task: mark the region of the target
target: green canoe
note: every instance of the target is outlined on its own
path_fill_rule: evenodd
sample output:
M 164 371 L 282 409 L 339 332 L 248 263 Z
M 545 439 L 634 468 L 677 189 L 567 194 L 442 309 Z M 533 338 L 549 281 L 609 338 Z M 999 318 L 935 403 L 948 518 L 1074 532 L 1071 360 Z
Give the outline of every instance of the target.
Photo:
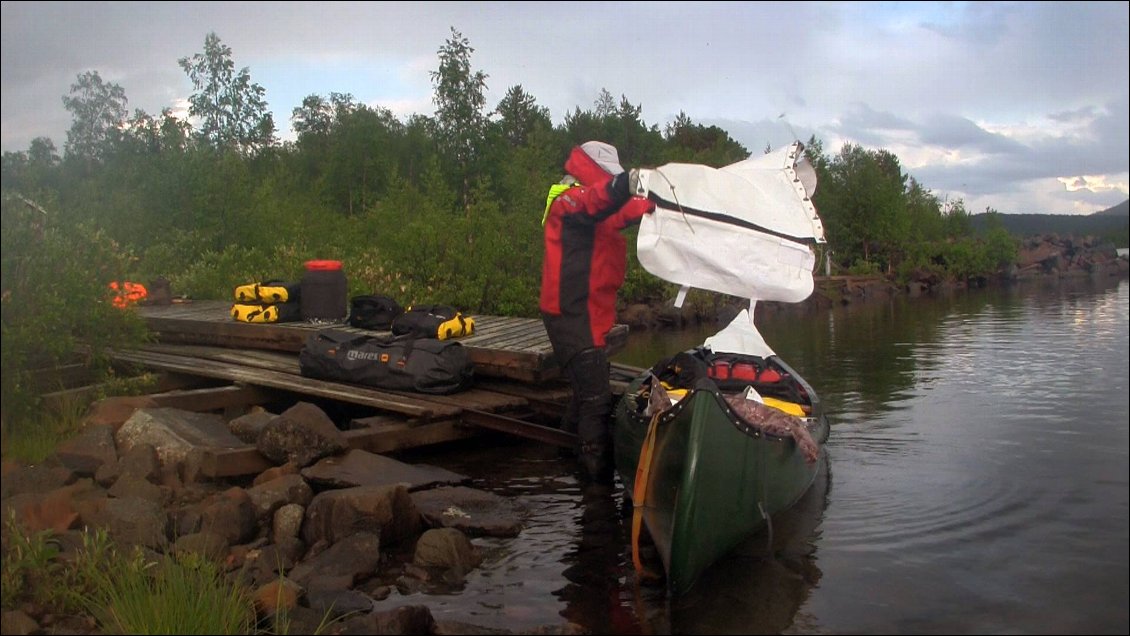
M 613 431 L 616 467 L 633 505 L 633 558 L 640 569 L 639 538 L 645 531 L 657 549 L 665 572 L 667 589 L 673 596 L 689 591 L 702 572 L 768 523 L 774 514 L 792 506 L 811 487 L 825 454 L 822 448 L 830 429 L 817 395 L 803 379 L 775 355 L 757 359 L 760 365 L 775 372 L 773 383 L 750 383 L 767 404 L 774 401 L 789 402 L 794 414 L 784 418 L 774 410 L 773 422 L 788 420 L 783 427 L 743 419 L 744 405 L 731 406 L 743 393 L 697 377 L 681 399 L 667 407 L 666 401 L 655 418 L 647 414 L 649 387 L 659 380 L 650 369 L 633 380 L 615 409 Z M 686 353 L 702 356 L 701 348 Z M 682 393 L 674 386 L 675 397 Z

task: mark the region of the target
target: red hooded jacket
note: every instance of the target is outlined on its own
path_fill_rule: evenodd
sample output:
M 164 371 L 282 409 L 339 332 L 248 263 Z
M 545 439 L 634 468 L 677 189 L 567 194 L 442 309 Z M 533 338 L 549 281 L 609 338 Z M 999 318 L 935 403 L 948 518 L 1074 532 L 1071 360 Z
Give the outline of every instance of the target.
M 646 198 L 630 196 L 627 189 L 627 172 L 616 176 L 607 172 L 579 147 L 575 147 L 564 165 L 566 172 L 580 182 L 556 197 L 550 205 L 544 229 L 544 256 L 540 308 L 558 334 L 550 334 L 556 349 L 559 343 L 568 342 L 572 353 L 591 347 L 604 347 L 606 335 L 615 322 L 617 293 L 624 280 L 627 262 L 626 242 L 620 231 L 638 222 L 643 215 L 654 210 L 655 204 Z

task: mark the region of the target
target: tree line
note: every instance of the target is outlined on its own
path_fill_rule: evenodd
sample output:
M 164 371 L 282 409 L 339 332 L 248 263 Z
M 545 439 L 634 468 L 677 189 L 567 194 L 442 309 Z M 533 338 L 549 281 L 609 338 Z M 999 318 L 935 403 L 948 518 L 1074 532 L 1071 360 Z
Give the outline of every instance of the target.
M 386 108 L 359 103 L 351 93 L 310 94 L 291 111 L 296 140 L 281 142 L 262 87 L 234 63 L 233 51 L 211 32 L 202 52 L 177 61 L 193 85 L 187 122 L 166 109 L 157 115 L 130 109 L 124 89 L 92 71 L 81 73 L 62 100 L 73 119 L 61 152 L 46 136 L 34 139 L 27 150 L 2 154 L 4 403 L 8 404 L 10 368 L 38 354 L 34 341 L 52 335 L 64 350 L 73 334 L 90 339 L 97 331 L 118 329 L 126 318 L 107 308 L 105 284 L 111 280 L 168 278 L 175 294 L 227 300 L 236 285 L 263 280 L 297 280 L 307 259 L 340 259 L 345 265 L 351 294 L 384 293 L 405 304 L 437 302 L 491 314 L 536 316 L 542 247 L 540 220 L 548 186 L 558 181 L 570 147 L 593 138 L 612 143 L 634 167 L 685 161 L 719 167 L 750 157 L 750 152 L 720 127 L 697 124 L 684 112 L 661 128 L 641 118 L 642 106 L 602 89 L 589 108 L 575 107 L 559 125 L 522 85 L 510 86 L 493 109 L 486 104 L 487 73 L 473 68 L 471 42 L 453 27 L 431 74 L 435 112 L 399 119 Z M 1015 259 L 1016 243 L 1000 226 L 976 233 L 961 200 L 945 202 L 905 171 L 894 153 L 848 144 L 829 155 L 815 136 L 804 143 L 820 183 L 813 200 L 826 228 L 828 257 L 836 272 L 908 275 L 926 269 L 943 278 L 966 278 L 991 272 Z M 623 302 L 649 302 L 672 297 L 673 287 L 633 266 L 623 290 Z

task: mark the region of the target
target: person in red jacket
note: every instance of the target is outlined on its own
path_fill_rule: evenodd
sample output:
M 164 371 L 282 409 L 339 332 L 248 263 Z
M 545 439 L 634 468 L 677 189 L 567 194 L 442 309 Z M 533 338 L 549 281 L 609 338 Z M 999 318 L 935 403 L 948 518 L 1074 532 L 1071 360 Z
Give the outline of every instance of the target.
M 551 188 L 543 218 L 545 247 L 539 309 L 557 360 L 574 390 L 561 427 L 578 435 L 578 456 L 586 478 L 595 483 L 609 484 L 613 481 L 612 444 L 608 421 L 611 405 L 611 386 L 605 339 L 615 320 L 617 294 L 624 281 L 627 262 L 627 245 L 620 231 L 639 222 L 642 216 L 653 211 L 655 204 L 637 195 L 638 170 L 624 171 L 615 146 L 591 140 L 573 149 L 564 165 L 567 176 Z

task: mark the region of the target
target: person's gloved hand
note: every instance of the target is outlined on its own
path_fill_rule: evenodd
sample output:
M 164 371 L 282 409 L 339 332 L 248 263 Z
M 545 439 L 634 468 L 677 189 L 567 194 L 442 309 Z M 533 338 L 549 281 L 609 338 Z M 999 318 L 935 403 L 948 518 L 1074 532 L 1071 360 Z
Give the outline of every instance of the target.
M 642 194 L 639 190 L 639 168 L 632 168 L 628 174 L 628 188 L 630 196 L 637 196 Z

